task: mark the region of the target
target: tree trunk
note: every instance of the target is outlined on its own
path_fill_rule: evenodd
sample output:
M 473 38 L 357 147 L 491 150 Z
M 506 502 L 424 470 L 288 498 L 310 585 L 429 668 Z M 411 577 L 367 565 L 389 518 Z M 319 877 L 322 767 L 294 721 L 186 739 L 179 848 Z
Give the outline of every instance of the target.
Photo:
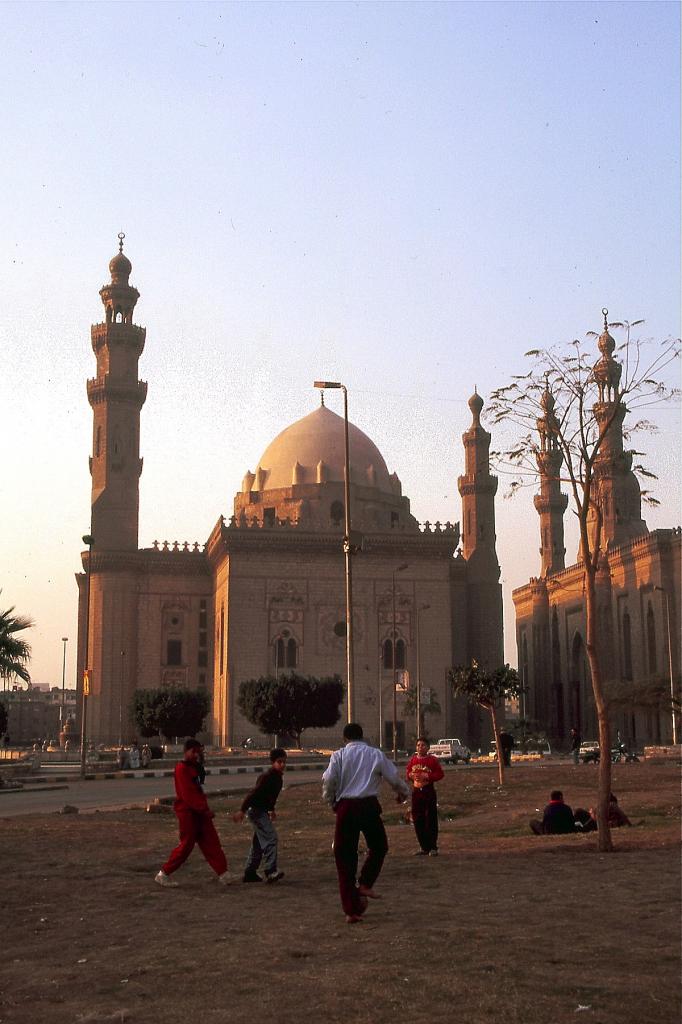
M 595 566 L 585 567 L 586 621 L 586 648 L 591 675 L 592 687 L 598 718 L 600 753 L 599 766 L 597 811 L 598 833 L 598 844 L 600 852 L 610 852 L 614 849 L 608 820 L 609 797 L 611 790 L 611 747 L 609 713 L 604 689 L 600 654 L 597 643 L 597 610 L 595 578 L 596 574 Z
M 500 785 L 504 785 L 504 759 L 500 741 L 499 727 L 497 721 L 495 704 L 493 703 L 489 708 L 492 720 L 493 730 L 495 738 L 496 748 L 496 752 L 498 764 L 499 781 Z

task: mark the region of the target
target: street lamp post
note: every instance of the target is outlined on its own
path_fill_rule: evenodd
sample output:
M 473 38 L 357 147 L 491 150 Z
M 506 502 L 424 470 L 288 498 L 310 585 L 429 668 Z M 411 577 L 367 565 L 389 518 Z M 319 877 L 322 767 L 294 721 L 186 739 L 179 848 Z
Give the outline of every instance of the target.
M 68 641 L 68 637 L 62 637 L 61 640 L 63 644 L 63 661 L 62 684 L 62 694 L 60 712 L 60 731 L 63 731 L 64 726 L 65 708 L 65 678 L 66 656 L 66 645 Z
M 125 676 L 125 656 L 126 652 L 122 649 L 120 653 L 121 662 L 120 681 L 119 719 L 119 732 L 118 745 L 120 749 L 123 743 L 122 725 L 123 723 L 123 700 Z
M 383 689 L 382 682 L 383 660 L 383 646 L 380 642 L 379 646 L 378 665 L 378 703 L 379 725 L 379 749 L 383 750 Z
M 344 399 L 344 530 L 343 547 L 345 559 L 346 638 L 347 696 L 347 722 L 354 721 L 354 666 L 352 604 L 352 561 L 350 490 L 350 473 L 348 404 L 347 387 L 340 382 L 315 381 L 313 386 L 322 390 L 329 388 L 342 390 Z
M 393 679 L 393 719 L 392 724 L 393 738 L 393 761 L 397 762 L 397 673 L 396 642 L 397 638 L 396 623 L 396 574 L 408 568 L 408 564 L 404 563 L 392 570 L 392 657 Z
M 82 539 L 88 548 L 88 554 L 86 580 L 86 618 L 85 641 L 84 672 L 82 684 L 81 725 L 81 742 L 80 777 L 84 779 L 86 770 L 87 711 L 87 701 L 90 685 L 89 659 L 90 609 L 91 559 L 94 538 L 90 535 L 84 535 Z
M 421 658 L 420 635 L 420 621 L 421 613 L 431 608 L 429 604 L 424 604 L 418 607 L 416 623 L 417 627 L 416 634 L 417 660 L 416 708 L 416 739 L 422 734 L 421 697 L 422 693 L 421 676 Z
M 670 689 L 671 705 L 672 727 L 672 742 L 674 746 L 677 741 L 677 727 L 675 707 L 675 696 L 673 666 L 672 649 L 672 642 L 669 598 L 667 590 L 659 586 L 654 586 L 654 590 L 660 591 L 664 595 L 666 611 L 667 635 Z

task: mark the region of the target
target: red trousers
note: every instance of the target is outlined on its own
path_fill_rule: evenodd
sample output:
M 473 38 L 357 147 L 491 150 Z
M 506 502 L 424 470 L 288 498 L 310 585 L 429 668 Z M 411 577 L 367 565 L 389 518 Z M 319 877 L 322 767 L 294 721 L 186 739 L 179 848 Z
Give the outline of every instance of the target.
M 379 876 L 388 848 L 387 838 L 381 816 L 381 805 L 376 797 L 354 799 L 341 799 L 336 808 L 336 824 L 334 842 L 334 851 L 342 906 L 345 913 L 351 915 L 362 913 L 362 906 L 356 885 L 356 876 L 358 864 L 358 845 L 360 833 L 364 834 L 368 852 L 357 881 L 370 889 Z
M 169 875 L 176 871 L 187 859 L 197 843 L 208 863 L 219 876 L 227 872 L 227 861 L 217 833 L 211 818 L 204 814 L 185 809 L 175 809 L 179 824 L 180 840 L 162 868 L 164 874 Z

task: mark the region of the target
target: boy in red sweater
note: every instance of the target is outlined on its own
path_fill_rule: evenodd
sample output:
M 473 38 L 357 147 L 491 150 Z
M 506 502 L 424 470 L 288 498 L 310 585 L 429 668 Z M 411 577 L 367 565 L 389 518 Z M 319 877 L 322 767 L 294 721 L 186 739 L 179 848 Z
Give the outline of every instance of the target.
M 174 809 L 179 825 L 180 841 L 155 877 L 155 883 L 165 887 L 177 887 L 177 883 L 170 877 L 186 860 L 197 843 L 206 859 L 218 876 L 219 883 L 229 884 L 231 877 L 228 873 L 226 858 L 213 823 L 214 813 L 210 809 L 201 785 L 200 763 L 203 748 L 201 743 L 195 739 L 188 739 L 184 745 L 184 760 L 176 764 L 174 776 L 176 796 Z
M 415 855 L 429 856 L 437 856 L 438 823 L 437 798 L 434 784 L 445 776 L 438 758 L 428 754 L 428 741 L 423 737 L 419 737 L 416 744 L 416 752 L 407 764 L 406 776 L 413 786 L 411 803 L 412 819 L 420 848 Z

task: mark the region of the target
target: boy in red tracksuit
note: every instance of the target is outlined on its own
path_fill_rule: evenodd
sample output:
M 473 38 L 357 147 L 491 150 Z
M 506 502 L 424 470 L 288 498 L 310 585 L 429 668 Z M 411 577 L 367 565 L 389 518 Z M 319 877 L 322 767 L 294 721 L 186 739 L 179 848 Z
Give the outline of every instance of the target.
M 188 739 L 184 746 L 184 760 L 176 764 L 174 776 L 176 799 L 173 807 L 179 823 L 180 841 L 155 877 L 155 883 L 167 887 L 177 887 L 177 883 L 170 877 L 186 860 L 197 843 L 205 858 L 216 873 L 221 883 L 227 884 L 232 880 L 227 871 L 227 861 L 212 820 L 215 815 L 210 809 L 201 785 L 200 763 L 203 749 L 202 744 L 195 739 Z
M 445 776 L 438 758 L 428 754 L 429 743 L 424 737 L 419 737 L 416 744 L 416 752 L 407 764 L 406 776 L 413 786 L 411 803 L 412 819 L 420 848 L 415 855 L 429 856 L 437 856 L 438 823 L 437 798 L 434 784 Z

